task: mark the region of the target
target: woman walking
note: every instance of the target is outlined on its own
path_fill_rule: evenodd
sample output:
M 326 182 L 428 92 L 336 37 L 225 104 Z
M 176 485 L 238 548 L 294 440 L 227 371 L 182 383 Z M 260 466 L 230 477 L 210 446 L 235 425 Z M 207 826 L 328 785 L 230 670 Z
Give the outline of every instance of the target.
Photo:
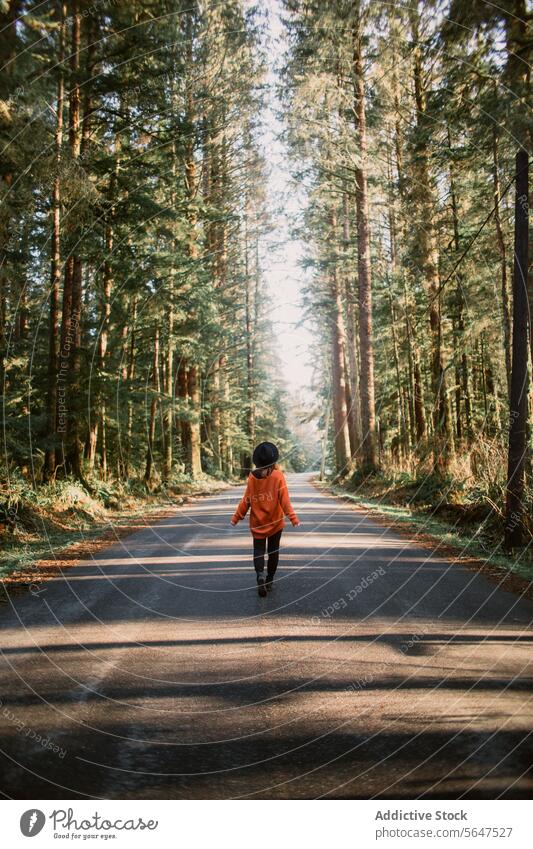
M 300 522 L 291 504 L 284 474 L 276 465 L 280 453 L 273 443 L 263 442 L 256 447 L 253 454 L 253 462 L 256 468 L 249 474 L 245 493 L 231 520 L 232 525 L 243 519 L 250 508 L 250 528 L 253 538 L 253 560 L 256 573 L 259 596 L 264 597 L 271 590 L 279 559 L 280 541 L 284 525 L 284 515 L 288 516 L 293 526 L 299 526 Z M 269 552 L 266 581 L 264 577 L 265 561 L 265 551 Z

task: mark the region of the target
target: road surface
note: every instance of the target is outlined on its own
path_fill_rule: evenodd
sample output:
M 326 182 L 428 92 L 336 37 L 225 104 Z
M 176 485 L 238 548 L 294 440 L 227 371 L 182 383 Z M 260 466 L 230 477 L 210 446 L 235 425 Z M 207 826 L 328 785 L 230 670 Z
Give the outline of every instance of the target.
M 42 593 L 17 595 L 0 607 L 0 727 L 2 792 L 12 798 L 496 798 L 530 798 L 533 791 L 533 672 L 532 639 L 533 602 L 502 590 L 483 576 L 437 556 L 375 523 L 346 504 L 313 488 L 308 475 L 288 475 L 293 503 L 304 525 L 284 531 L 282 557 L 274 591 L 266 600 L 258 597 L 250 562 L 251 542 L 246 522 L 233 529 L 228 522 L 242 491 L 235 488 L 196 502 L 81 562 L 42 586 Z

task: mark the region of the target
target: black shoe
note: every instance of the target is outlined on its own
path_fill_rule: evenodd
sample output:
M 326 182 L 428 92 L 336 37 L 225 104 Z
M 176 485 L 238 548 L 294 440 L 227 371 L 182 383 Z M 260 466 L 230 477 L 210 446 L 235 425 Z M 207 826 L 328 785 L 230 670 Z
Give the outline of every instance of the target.
M 272 574 L 267 574 L 266 585 L 267 591 L 272 591 L 274 579 L 274 575 Z
M 263 576 L 259 574 L 257 577 L 258 591 L 259 596 L 264 597 L 267 595 L 267 591 L 264 577 Z

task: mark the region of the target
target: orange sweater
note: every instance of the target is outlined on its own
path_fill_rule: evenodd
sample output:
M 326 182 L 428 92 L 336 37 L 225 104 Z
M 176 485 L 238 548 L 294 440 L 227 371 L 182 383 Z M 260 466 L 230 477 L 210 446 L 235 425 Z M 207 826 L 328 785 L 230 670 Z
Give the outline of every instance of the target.
M 250 472 L 245 493 L 232 519 L 233 523 L 243 519 L 250 507 L 250 528 L 254 538 L 266 538 L 280 531 L 284 526 L 284 515 L 288 516 L 293 525 L 298 524 L 299 520 L 291 504 L 284 475 L 280 470 L 274 469 L 270 474 L 263 478 L 257 478 Z

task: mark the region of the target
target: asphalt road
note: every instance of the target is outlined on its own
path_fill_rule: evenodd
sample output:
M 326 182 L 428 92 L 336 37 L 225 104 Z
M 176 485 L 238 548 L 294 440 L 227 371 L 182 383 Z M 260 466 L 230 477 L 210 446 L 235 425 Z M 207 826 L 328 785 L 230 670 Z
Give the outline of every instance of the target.
M 289 475 L 293 503 L 304 524 L 299 528 L 286 527 L 276 586 L 267 600 L 258 597 L 250 559 L 251 541 L 246 522 L 233 529 L 228 522 L 241 491 L 233 489 L 197 502 L 74 566 L 43 586 L 40 595 L 23 594 L 0 606 L 0 698 L 1 790 L 11 798 L 482 798 L 531 798 L 533 788 L 532 602 L 505 591 L 480 574 L 434 555 L 376 524 L 346 504 L 314 489 L 307 475 Z

